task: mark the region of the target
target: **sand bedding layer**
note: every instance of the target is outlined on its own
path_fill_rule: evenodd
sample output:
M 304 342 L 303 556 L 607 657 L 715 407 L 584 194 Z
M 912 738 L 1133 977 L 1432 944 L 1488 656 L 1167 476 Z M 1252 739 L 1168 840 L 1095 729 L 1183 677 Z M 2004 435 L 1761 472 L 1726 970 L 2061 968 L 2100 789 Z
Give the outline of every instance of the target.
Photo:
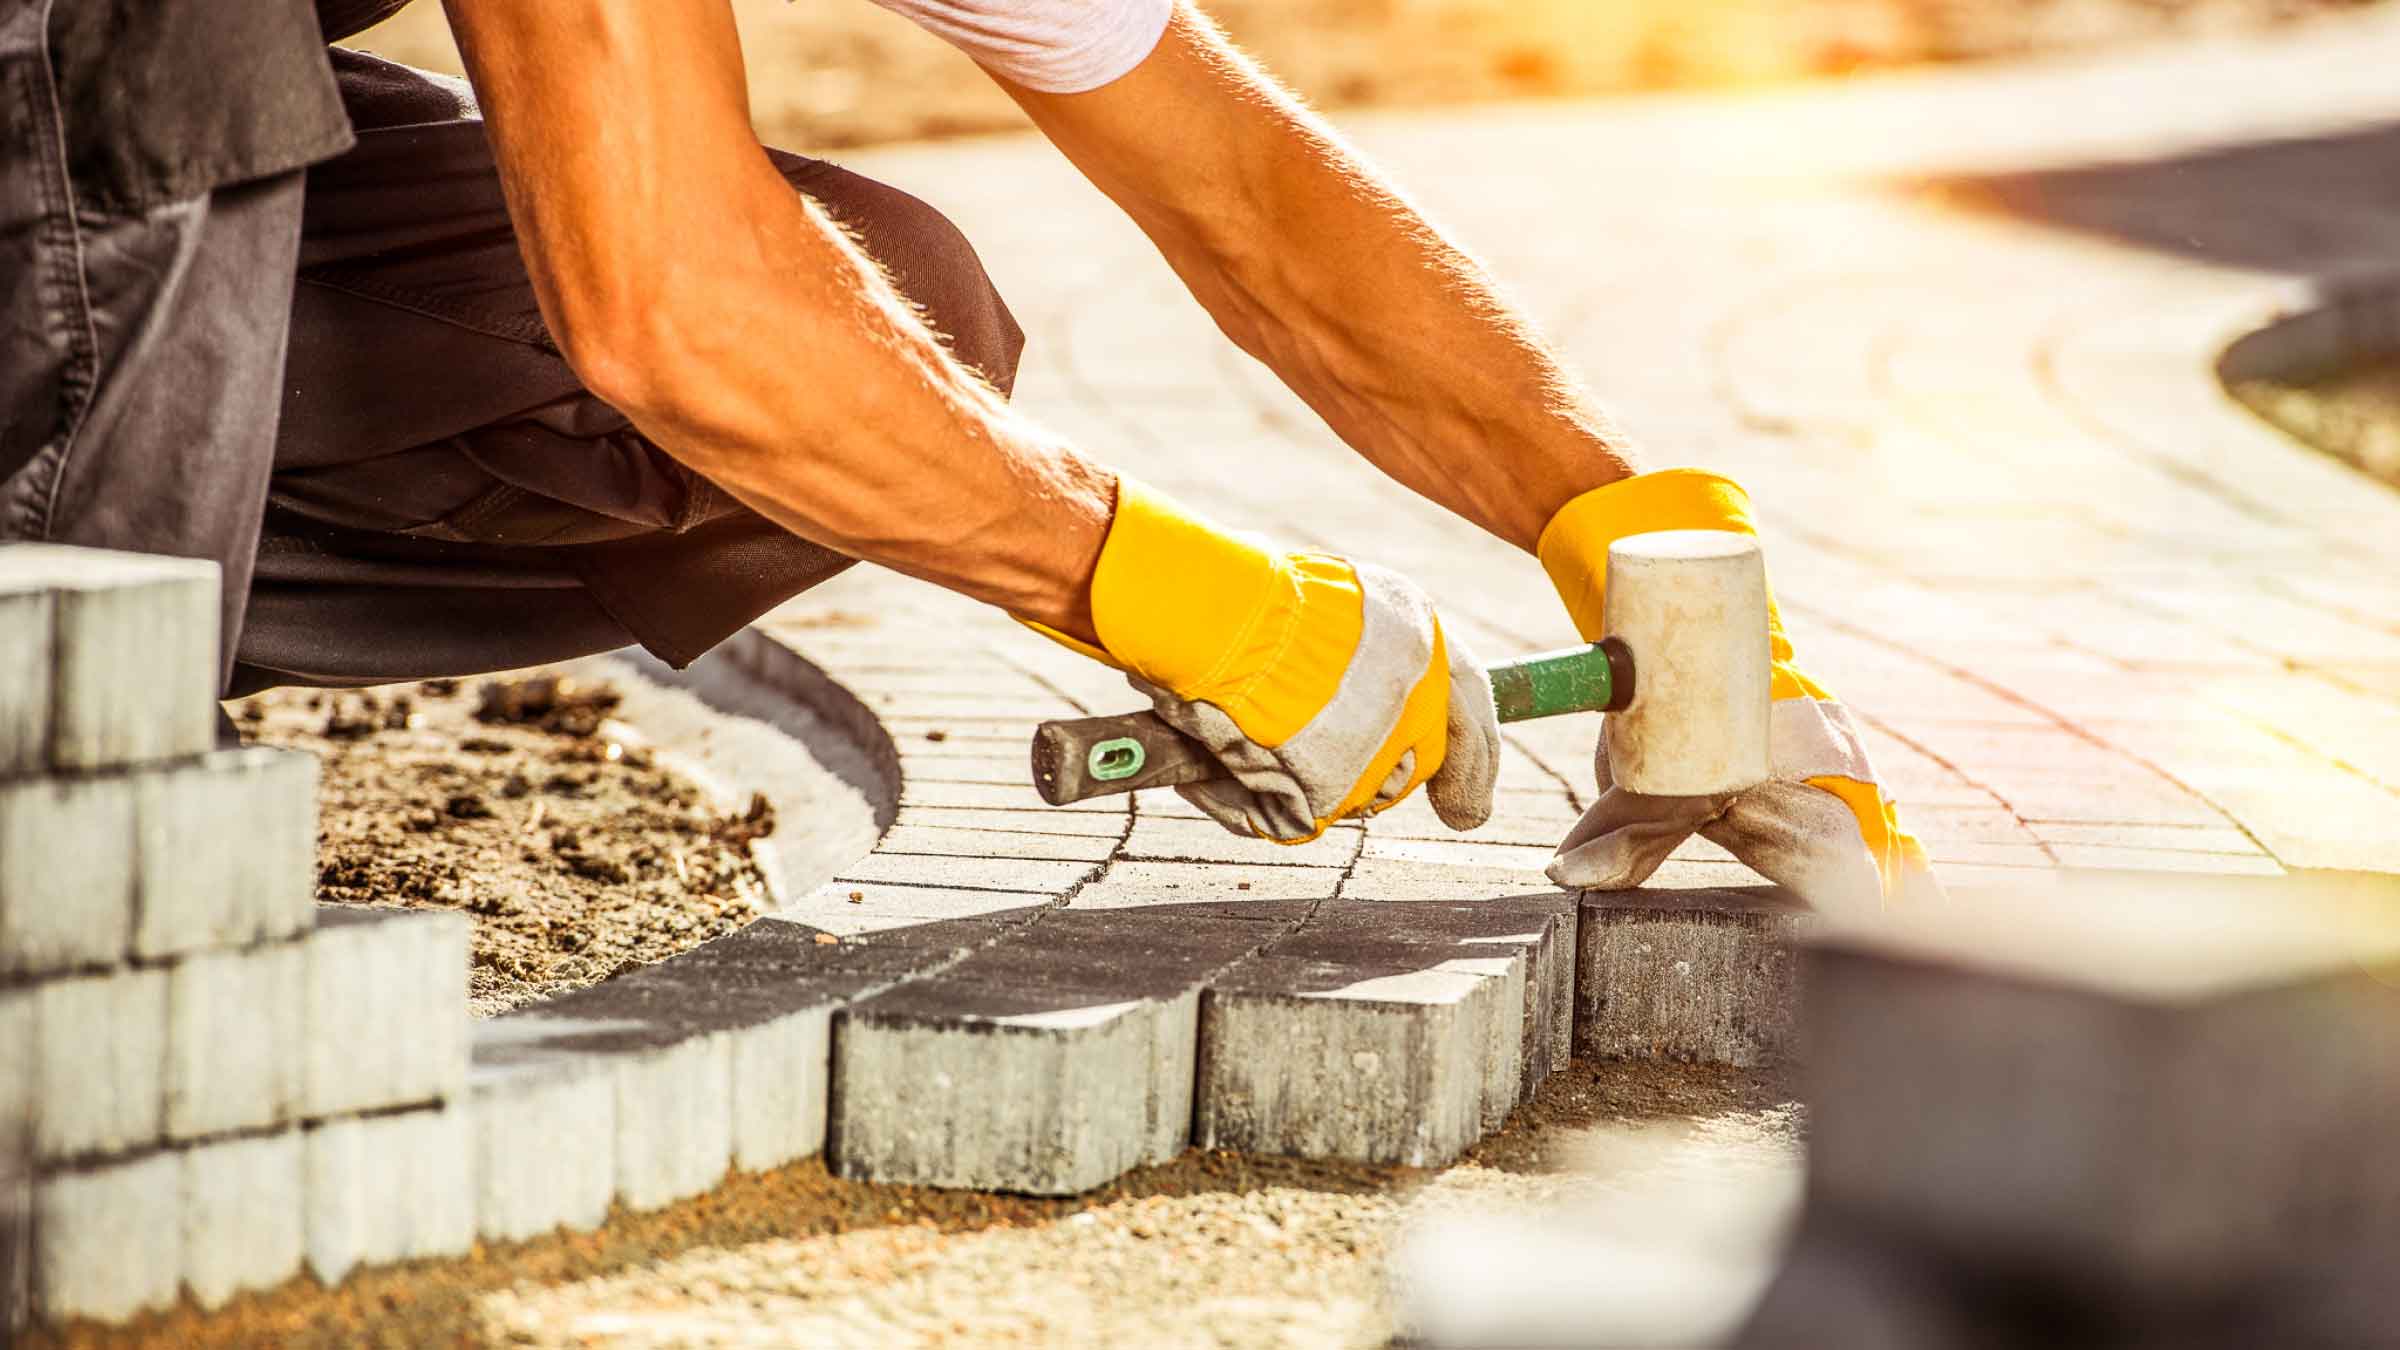
M 608 681 L 536 675 L 480 681 L 436 681 L 355 691 L 277 690 L 234 705 L 235 720 L 252 743 L 307 750 L 321 758 L 318 898 L 323 902 L 459 909 L 473 917 L 470 992 L 474 1012 L 486 1016 L 674 954 L 749 923 L 765 904 L 765 883 L 747 845 L 776 827 L 765 801 L 719 802 L 660 762 L 634 730 L 610 719 L 620 694 Z

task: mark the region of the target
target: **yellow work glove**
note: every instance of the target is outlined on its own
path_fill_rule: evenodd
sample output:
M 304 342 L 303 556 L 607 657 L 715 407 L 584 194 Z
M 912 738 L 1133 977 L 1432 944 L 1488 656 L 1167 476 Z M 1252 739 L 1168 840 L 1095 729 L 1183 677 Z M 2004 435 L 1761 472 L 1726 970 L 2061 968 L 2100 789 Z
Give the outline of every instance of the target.
M 1425 593 L 1396 573 L 1325 554 L 1279 552 L 1208 524 L 1131 479 L 1121 477 L 1116 514 L 1096 566 L 1089 597 L 1101 651 L 1034 624 L 1037 631 L 1125 671 L 1163 719 L 1210 750 L 1228 772 L 1223 780 L 1178 787 L 1178 793 L 1234 832 L 1296 843 L 1315 838 L 1334 820 L 1387 808 L 1421 785 L 1444 823 L 1469 830 L 1489 817 L 1500 739 L 1487 675 L 1460 642 L 1446 636 Z
M 1910 895 L 1938 894 L 1919 843 L 1900 828 L 1895 806 L 1880 790 L 1858 731 L 1845 707 L 1793 665 L 1793 650 L 1770 598 L 1772 680 L 1770 781 L 1740 793 L 1705 797 L 1664 797 L 1632 793 L 1613 786 L 1604 738 L 1596 762 L 1600 797 L 1564 840 L 1548 870 L 1559 884 L 1595 890 L 1637 887 L 1694 831 L 1819 908 L 1855 910 Z M 1539 539 L 1537 553 L 1586 640 L 1604 637 L 1602 602 L 1609 545 L 1621 537 L 1657 530 L 1710 529 L 1755 534 L 1746 493 L 1730 479 L 1698 470 L 1678 469 L 1642 475 L 1585 493 L 1561 508 Z

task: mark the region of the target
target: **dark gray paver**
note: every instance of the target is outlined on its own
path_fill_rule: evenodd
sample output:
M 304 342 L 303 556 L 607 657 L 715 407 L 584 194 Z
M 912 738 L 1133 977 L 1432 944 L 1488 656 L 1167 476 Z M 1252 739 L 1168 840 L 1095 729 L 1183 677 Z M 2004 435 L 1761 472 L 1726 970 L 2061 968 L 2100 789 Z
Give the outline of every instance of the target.
M 482 1024 L 475 1031 L 470 1079 L 478 1134 L 478 1221 L 487 1236 L 518 1235 L 562 1222 L 588 1224 L 594 1196 L 615 1195 L 634 1208 L 653 1207 L 712 1186 L 739 1157 L 744 1166 L 768 1167 L 815 1151 L 822 1143 L 829 1083 L 830 1018 L 837 1005 L 948 965 L 1024 921 L 1024 916 L 939 921 L 835 941 L 810 926 L 770 917 L 673 959 Z M 609 1128 L 578 1126 L 564 1143 L 550 1132 L 559 1117 L 592 1111 L 596 1077 L 607 1080 Z
M 1189 1142 L 1201 983 L 1286 932 L 1304 910 L 1288 906 L 1279 922 L 1252 906 L 1194 906 L 1127 910 L 1058 910 L 939 972 L 851 1005 L 838 1015 L 835 1032 L 835 1119 L 827 1156 L 844 1176 L 1054 1194 L 1087 1190 L 1141 1164 L 1166 1161 Z
M 1809 1221 L 1933 1259 L 1958 1272 L 2011 1269 L 2032 1286 L 2084 1291 L 2108 1307 L 2272 1305 L 2307 1286 L 2338 1302 L 2349 1295 L 2327 1272 L 2364 1266 L 2400 1270 L 2400 1162 L 2388 1145 L 2400 1108 L 2400 882 L 2388 877 L 2267 879 L 2081 873 L 2047 896 L 1997 891 L 1955 895 L 1951 913 L 1832 939 L 1805 954 L 1805 1095 L 1811 1104 Z
M 1752 1067 L 1773 1062 L 1789 1054 L 1797 999 L 1795 943 L 1811 920 L 1796 899 L 1774 887 L 1585 892 L 1579 921 L 1573 1045 L 1576 1055 L 1598 1058 L 1654 1058 Z
M 1202 1004 L 1202 1053 L 1195 1108 L 1194 1140 L 1207 1147 L 1421 1165 L 1445 1162 L 1498 1123 L 1519 1100 L 1530 1066 L 1546 1073 L 1556 1048 L 1557 955 L 1571 948 L 1566 902 L 1540 898 L 1480 905 L 1327 900 L 1295 932 L 1211 982 Z

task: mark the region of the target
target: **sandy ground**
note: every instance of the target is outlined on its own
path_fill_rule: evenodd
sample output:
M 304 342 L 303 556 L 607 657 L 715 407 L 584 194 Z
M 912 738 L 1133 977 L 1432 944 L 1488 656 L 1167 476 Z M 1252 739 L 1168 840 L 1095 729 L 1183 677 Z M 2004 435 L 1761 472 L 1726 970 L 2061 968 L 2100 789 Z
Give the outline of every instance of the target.
M 1668 88 L 1748 86 L 1902 65 L 2086 48 L 2165 35 L 2270 25 L 2371 0 L 1675 0 L 1214 0 L 1206 9 L 1281 78 L 1322 107 L 1415 106 Z M 735 0 L 749 69 L 754 120 L 767 143 L 802 151 L 1026 126 L 1012 102 L 963 58 L 904 19 L 860 0 Z M 350 43 L 420 66 L 456 71 L 458 59 L 437 4 L 423 0 Z
M 604 659 L 480 680 L 439 680 L 354 691 L 277 690 L 232 706 L 237 723 L 251 742 L 310 751 L 321 759 L 318 899 L 323 902 L 464 910 L 472 919 L 470 994 L 473 1012 L 484 1017 L 669 956 L 740 927 L 772 907 L 777 884 L 812 885 L 873 846 L 872 807 L 818 759 L 824 737 L 782 732 L 701 711 L 689 694 L 654 684 L 624 662 Z
M 1802 1122 L 1787 1085 L 1771 1076 L 1704 1067 L 1574 1064 L 1457 1166 L 1435 1172 L 1199 1152 L 1133 1173 L 1085 1197 L 1050 1199 L 845 1182 L 811 1161 L 764 1174 L 737 1175 L 712 1193 L 654 1213 L 615 1216 L 601 1231 L 481 1249 L 466 1258 L 363 1273 L 331 1292 L 304 1278 L 204 1317 L 188 1306 L 116 1331 L 82 1327 L 27 1343 L 105 1346 L 844 1346 L 1042 1344 L 1245 1347 L 1382 1345 L 1404 1314 L 1468 1316 L 1446 1274 L 1477 1258 L 1586 1302 L 1572 1309 L 1581 1342 L 1687 1338 L 1742 1315 L 1797 1199 Z M 1565 1217 L 1585 1240 L 1569 1269 L 1554 1266 L 1561 1251 L 1523 1243 L 1515 1221 Z M 1609 1284 L 1611 1270 L 1639 1273 L 1639 1287 Z M 1487 1271 L 1477 1289 L 1511 1288 Z
M 2268 381 L 2249 381 L 2233 385 L 2232 392 L 2261 416 L 2291 434 L 2395 486 L 2400 486 L 2400 352 L 2307 382 L 2290 384 Z

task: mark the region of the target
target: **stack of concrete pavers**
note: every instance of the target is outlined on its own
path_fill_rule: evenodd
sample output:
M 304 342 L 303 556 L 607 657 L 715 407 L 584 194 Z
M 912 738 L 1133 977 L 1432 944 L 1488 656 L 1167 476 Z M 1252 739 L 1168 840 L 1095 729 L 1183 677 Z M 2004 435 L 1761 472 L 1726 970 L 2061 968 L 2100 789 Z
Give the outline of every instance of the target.
M 213 564 L 16 544 L 0 550 L 0 1112 L 22 1155 L 2 1213 L 30 1225 L 0 1243 L 28 1254 L 23 1281 L 5 1286 L 9 1317 L 120 1319 L 188 1295 L 207 1306 L 312 1269 L 330 1283 L 356 1262 L 460 1250 L 470 1241 L 458 1099 L 465 1065 L 465 922 L 461 917 L 362 912 L 319 923 L 313 902 L 316 762 L 306 755 L 215 748 L 219 585 Z
M 1811 1114 L 1807 1206 L 1792 1255 L 1742 1342 L 1746 1346 L 2355 1346 L 2392 1344 L 2400 1217 L 2400 879 L 2303 873 L 2288 879 L 2079 873 L 2049 892 L 1960 894 L 1945 912 L 1896 918 L 1879 931 L 1830 935 L 1804 953 L 1803 1072 Z

